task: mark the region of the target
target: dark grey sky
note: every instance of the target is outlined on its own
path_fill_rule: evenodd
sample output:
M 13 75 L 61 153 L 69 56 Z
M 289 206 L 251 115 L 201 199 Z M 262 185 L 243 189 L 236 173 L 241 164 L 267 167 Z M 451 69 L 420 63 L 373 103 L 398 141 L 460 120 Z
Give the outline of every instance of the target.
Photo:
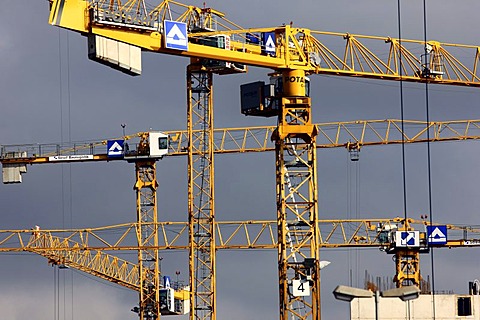
M 48 3 L 44 1 L 24 1 L 4 0 L 0 12 L 0 89 L 1 95 L 0 144 L 39 143 L 101 139 L 122 135 L 120 123 L 126 123 L 128 133 L 152 129 L 169 130 L 186 128 L 186 101 L 185 70 L 188 59 L 143 53 L 143 76 L 132 78 L 86 59 L 86 38 L 48 25 Z M 92 227 L 135 221 L 134 167 L 126 163 L 87 164 L 31 166 L 21 185 L 0 185 L 1 229 L 23 229 L 38 225 L 43 228 Z M 399 146 L 363 148 L 359 163 L 350 163 L 346 150 L 322 150 L 318 152 L 320 216 L 326 218 L 364 218 L 401 216 L 403 212 L 401 150 Z M 397 1 L 366 0 L 306 1 L 287 2 L 246 0 L 242 1 L 209 1 L 207 5 L 226 13 L 230 19 L 245 27 L 267 27 L 288 23 L 316 30 L 396 37 L 398 33 Z M 218 253 L 218 319 L 278 319 L 277 265 L 275 252 L 234 251 Z M 274 154 L 220 156 L 216 158 L 216 204 L 218 220 L 275 219 L 275 178 Z M 477 188 L 480 175 L 477 163 L 480 155 L 476 142 L 432 143 L 432 206 L 435 221 L 458 224 L 479 224 L 477 212 L 480 202 Z M 399 83 L 312 75 L 313 114 L 315 122 L 367 119 L 400 118 Z M 0 307 L 3 318 L 45 320 L 54 318 L 54 271 L 43 258 L 27 255 L 1 254 L 0 259 Z M 95 280 L 70 270 L 61 275 L 60 297 L 61 319 L 136 319 L 129 309 L 138 302 L 136 294 Z M 391 257 L 374 249 L 353 251 L 322 250 L 322 258 L 333 263 L 322 271 L 322 303 L 324 319 L 347 319 L 348 305 L 334 300 L 331 293 L 337 284 L 363 286 L 364 270 L 375 276 L 393 276 L 395 270 Z M 478 44 L 477 19 L 480 3 L 473 0 L 458 1 L 428 1 L 428 38 L 451 43 Z M 251 68 L 248 75 L 215 77 L 215 127 L 273 125 L 276 120 L 245 117 L 239 113 L 239 85 L 244 83 L 267 79 L 268 70 Z M 158 163 L 160 215 L 162 221 L 186 221 L 186 158 L 169 158 Z M 479 276 L 476 267 L 480 261 L 477 249 L 435 250 L 435 286 L 439 290 L 467 291 L 467 283 Z M 430 86 L 430 120 L 478 119 L 479 89 Z M 415 219 L 429 211 L 426 145 L 406 146 L 407 212 Z M 412 39 L 423 39 L 422 3 L 410 1 L 402 4 L 402 36 Z M 404 87 L 405 119 L 426 120 L 424 85 L 405 83 Z M 187 272 L 187 255 L 182 253 L 165 253 L 162 267 L 166 273 Z M 430 256 L 422 256 L 421 270 L 424 275 L 431 274 Z M 202 0 L 189 3 L 201 6 Z

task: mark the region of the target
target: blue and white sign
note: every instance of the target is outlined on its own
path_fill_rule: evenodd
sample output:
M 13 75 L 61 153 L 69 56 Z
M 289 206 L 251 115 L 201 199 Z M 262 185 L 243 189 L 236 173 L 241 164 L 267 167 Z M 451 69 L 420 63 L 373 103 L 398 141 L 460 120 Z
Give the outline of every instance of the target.
M 165 39 L 165 47 L 169 49 L 182 50 L 188 50 L 188 43 L 187 24 L 185 23 L 173 21 L 166 20 L 164 21 Z
M 396 246 L 399 247 L 419 247 L 420 245 L 420 235 L 419 231 L 397 231 L 396 234 Z
M 447 226 L 443 225 L 441 226 L 427 226 L 427 231 L 428 243 L 432 245 L 443 245 L 447 243 Z
M 258 44 L 260 43 L 260 37 L 256 34 L 250 33 L 246 33 L 246 37 L 247 43 Z
M 171 280 L 169 276 L 164 276 L 163 279 L 164 284 L 164 288 L 169 288 L 171 287 L 170 282 Z
M 275 57 L 276 55 L 276 50 L 275 33 L 273 32 L 264 32 L 266 33 L 262 33 L 262 44 L 263 42 L 262 49 L 262 53 Z
M 124 140 L 108 140 L 107 143 L 107 156 L 110 157 L 114 158 L 117 157 L 122 157 L 124 154 Z

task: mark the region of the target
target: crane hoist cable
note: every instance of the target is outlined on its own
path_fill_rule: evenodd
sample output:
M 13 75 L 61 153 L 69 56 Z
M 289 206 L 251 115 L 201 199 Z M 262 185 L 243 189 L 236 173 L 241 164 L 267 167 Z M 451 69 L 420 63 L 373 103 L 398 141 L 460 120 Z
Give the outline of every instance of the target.
M 359 219 L 360 201 L 360 167 L 358 155 L 359 149 L 349 150 L 349 155 L 348 153 L 346 163 L 347 195 L 347 219 Z M 348 262 L 347 267 L 349 271 L 349 282 L 351 286 L 359 287 L 360 285 L 359 281 L 360 277 L 360 263 L 359 248 L 349 248 L 347 258 Z M 352 156 L 352 151 L 357 152 L 355 156 Z M 352 232 L 354 227 L 350 225 L 349 227 Z M 353 270 L 356 270 L 356 275 L 353 274 Z
M 401 144 L 402 164 L 403 195 L 403 202 L 404 218 L 406 219 L 408 218 L 407 209 L 407 200 L 406 185 L 407 187 L 406 178 L 406 167 L 405 144 L 405 138 L 402 134 Z M 399 67 L 399 74 L 400 78 L 399 83 L 400 105 L 400 113 L 402 124 L 402 132 L 404 129 L 404 103 L 403 82 L 402 78 L 403 74 L 403 69 Z M 401 19 L 401 1 L 397 0 L 397 9 L 398 37 L 398 41 L 400 45 L 402 44 Z M 399 52 L 399 61 L 400 65 L 404 65 L 402 64 L 403 59 L 402 51 Z
M 430 130 L 427 129 L 427 161 L 428 183 L 428 205 L 429 219 L 431 225 L 433 221 L 432 194 L 432 186 L 431 163 L 431 154 L 430 141 L 428 141 L 430 138 Z M 431 279 L 432 293 L 432 311 L 433 319 L 436 319 L 435 306 L 435 271 L 434 250 L 433 246 L 429 252 L 430 256 L 431 271 L 432 281 Z M 423 22 L 424 40 L 428 39 L 427 38 L 427 5 L 425 0 L 423 0 Z M 425 83 L 425 99 L 426 119 L 428 122 L 430 118 L 429 107 L 429 87 L 428 83 Z M 427 51 L 427 45 L 424 49 L 425 63 L 427 63 L 428 52 Z
M 58 34 L 59 74 L 59 105 L 60 127 L 60 138 L 62 146 L 65 142 L 64 128 L 66 127 L 66 132 L 68 144 L 72 144 L 71 127 L 71 98 L 70 75 L 70 51 L 69 32 L 65 32 L 65 39 L 63 42 L 62 33 L 60 29 Z M 61 171 L 61 196 L 62 228 L 66 228 L 67 223 L 70 228 L 73 227 L 73 203 L 72 172 L 71 163 L 66 166 L 62 164 Z M 67 278 L 64 272 L 62 284 L 63 290 L 63 318 L 66 319 L 67 301 Z M 57 271 L 57 282 L 56 303 L 58 320 L 60 319 L 60 278 L 59 271 L 62 268 L 55 268 Z M 71 301 L 70 300 L 71 310 L 71 317 L 73 320 L 73 306 L 74 296 L 73 273 L 70 273 Z M 66 82 L 66 88 L 62 85 Z M 66 107 L 64 103 L 64 98 L 66 101 Z M 66 109 L 66 115 L 64 114 L 64 109 Z M 66 124 L 64 122 L 66 116 Z

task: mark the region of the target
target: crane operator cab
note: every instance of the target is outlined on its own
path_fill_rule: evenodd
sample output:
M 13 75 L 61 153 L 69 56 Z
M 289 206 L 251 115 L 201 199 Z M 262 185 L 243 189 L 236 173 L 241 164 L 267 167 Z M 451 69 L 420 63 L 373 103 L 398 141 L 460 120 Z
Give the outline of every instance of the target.
M 138 144 L 131 146 L 126 143 L 122 146 L 121 141 L 117 141 L 117 144 L 122 151 L 121 153 L 126 160 L 144 159 L 150 158 L 155 159 L 159 159 L 168 154 L 169 143 L 169 139 L 168 135 L 162 132 L 156 131 L 145 132 L 140 138 L 140 142 Z
M 163 287 L 159 291 L 159 296 L 160 310 L 162 315 L 183 315 L 189 313 L 190 309 L 190 299 L 189 301 L 190 293 L 189 286 L 182 286 L 178 281 L 173 283 L 173 286 L 170 285 L 170 276 L 164 276 Z
M 224 74 L 232 74 L 243 73 L 247 72 L 247 66 L 244 64 L 229 62 L 222 61 L 209 59 L 202 59 L 202 65 L 209 70 L 215 73 L 223 75 Z M 219 48 L 227 50 L 232 50 L 231 45 L 231 37 L 227 35 L 220 34 L 220 35 L 201 37 L 197 38 L 196 43 L 211 47 Z
M 265 82 L 261 81 L 245 84 L 240 86 L 241 106 L 241 113 L 245 115 L 266 117 L 277 116 L 280 108 L 280 99 L 283 94 L 283 76 L 276 74 L 272 76 L 271 75 L 269 84 L 265 84 Z M 306 76 L 304 84 L 305 88 L 305 96 L 310 97 L 310 79 Z

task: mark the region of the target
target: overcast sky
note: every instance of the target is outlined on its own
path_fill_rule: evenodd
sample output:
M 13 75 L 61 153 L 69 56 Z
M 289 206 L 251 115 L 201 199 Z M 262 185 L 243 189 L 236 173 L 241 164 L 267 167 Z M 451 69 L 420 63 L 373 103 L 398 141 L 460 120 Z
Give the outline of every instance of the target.
M 143 53 L 143 76 L 131 77 L 88 60 L 85 37 L 48 25 L 48 1 L 3 0 L 0 12 L 0 145 L 102 139 L 121 136 L 121 124 L 126 123 L 127 134 L 147 130 L 186 129 L 186 95 L 185 70 L 189 59 Z M 135 221 L 134 165 L 119 162 L 63 165 L 41 165 L 29 167 L 23 183 L 18 185 L 0 185 L 1 229 L 27 229 L 37 224 L 45 229 L 69 227 L 94 227 Z M 0 254 L 0 306 L 2 318 L 43 320 L 54 319 L 56 306 L 60 306 L 60 319 L 135 319 L 136 315 L 129 311 L 138 301 L 137 294 L 71 270 L 60 272 L 60 302 L 55 299 L 54 269 L 41 257 L 23 254 Z M 359 163 L 351 163 L 345 149 L 318 151 L 319 201 L 320 218 L 332 219 L 394 217 L 403 215 L 402 155 L 399 145 L 362 148 Z M 268 27 L 288 23 L 316 30 L 398 37 L 397 2 L 384 0 L 286 1 L 218 1 L 209 1 L 206 5 L 226 13 L 229 19 L 245 27 Z M 278 319 L 277 253 L 269 251 L 218 252 L 218 319 Z M 273 153 L 217 156 L 215 162 L 217 220 L 275 219 L 275 170 Z M 434 221 L 457 224 L 479 224 L 478 161 L 480 154 L 475 141 L 431 144 L 432 202 Z M 347 120 L 400 118 L 399 83 L 326 76 L 312 76 L 313 119 L 316 123 Z M 322 313 L 324 319 L 348 319 L 348 305 L 334 300 L 331 293 L 337 284 L 363 286 L 364 270 L 375 276 L 392 277 L 396 271 L 391 257 L 375 249 L 365 250 L 323 250 L 320 257 L 333 263 L 322 271 Z M 479 2 L 474 0 L 454 1 L 428 1 L 428 38 L 444 42 L 477 45 Z M 275 125 L 275 119 L 245 117 L 240 114 L 239 87 L 244 83 L 267 79 L 268 70 L 251 68 L 247 75 L 215 77 L 215 127 Z M 163 221 L 187 221 L 187 158 L 175 157 L 158 162 L 159 192 L 159 219 Z M 436 289 L 467 293 L 467 283 L 478 277 L 478 249 L 435 250 L 435 285 Z M 430 120 L 479 119 L 479 89 L 439 86 L 429 86 Z M 417 219 L 429 210 L 426 145 L 406 146 L 407 214 Z M 402 6 L 402 36 L 411 39 L 423 39 L 423 7 L 420 1 L 406 1 Z M 425 85 L 404 83 L 405 119 L 425 120 Z M 186 253 L 163 253 L 162 269 L 172 275 L 177 269 L 185 276 L 188 270 Z M 431 274 L 430 256 L 422 256 L 421 270 L 424 276 Z M 191 1 L 190 4 L 201 6 L 203 1 Z

